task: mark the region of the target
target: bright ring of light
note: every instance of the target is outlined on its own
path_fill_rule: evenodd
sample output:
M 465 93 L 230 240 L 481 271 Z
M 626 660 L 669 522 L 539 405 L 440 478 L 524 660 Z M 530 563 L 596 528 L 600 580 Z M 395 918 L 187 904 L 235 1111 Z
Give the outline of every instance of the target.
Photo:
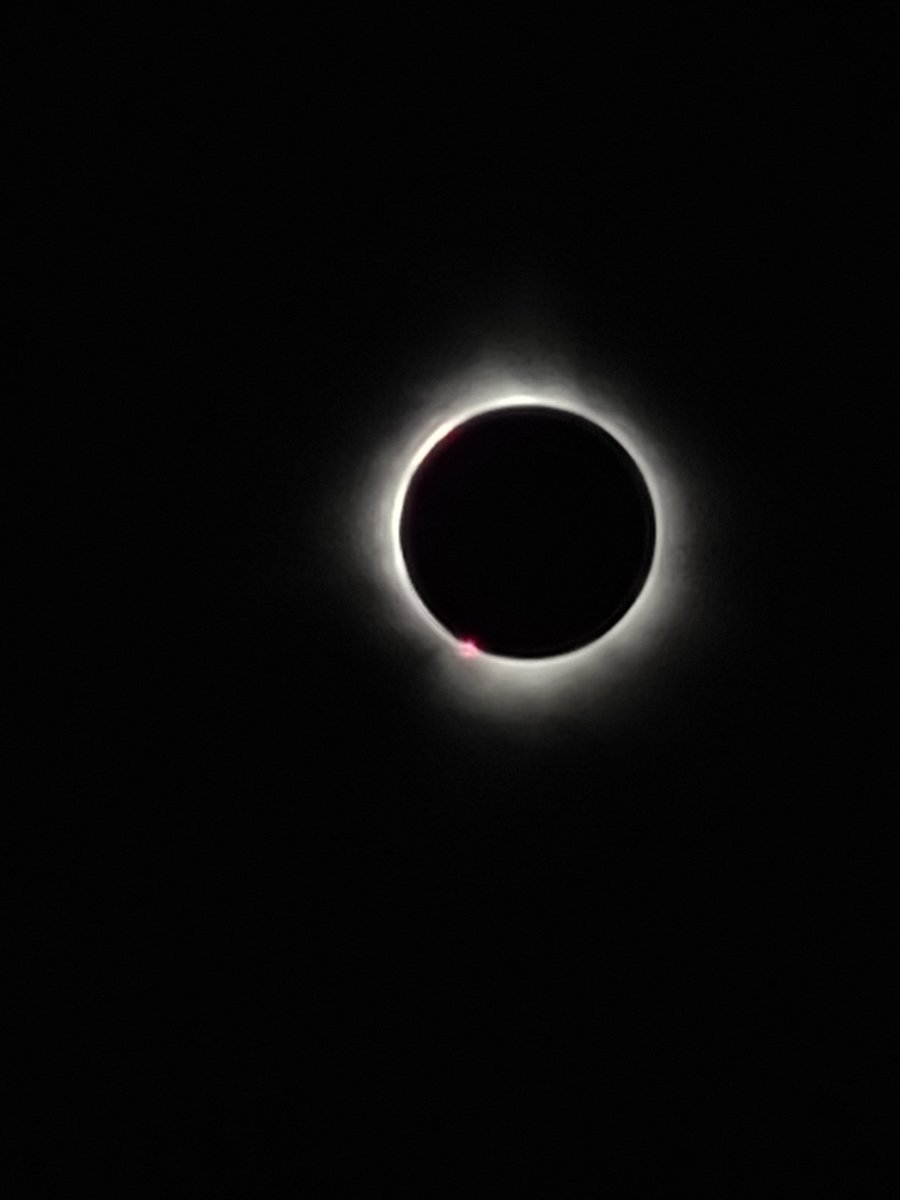
M 492 396 L 467 394 L 467 400 L 440 404 L 408 431 L 401 448 L 386 451 L 376 484 L 376 496 L 369 495 L 364 512 L 364 536 L 381 590 L 390 607 L 389 620 L 414 638 L 421 656 L 434 665 L 455 696 L 502 708 L 530 698 L 544 702 L 574 691 L 605 691 L 614 683 L 620 696 L 633 682 L 637 666 L 656 648 L 677 615 L 684 617 L 687 611 L 686 532 L 684 494 L 662 448 L 632 424 L 624 407 L 606 398 L 596 403 L 576 396 L 562 384 L 545 393 L 504 391 L 498 396 L 495 382 Z M 419 596 L 409 576 L 400 541 L 400 519 L 407 490 L 416 471 L 429 451 L 456 426 L 493 409 L 526 406 L 550 407 L 580 415 L 598 425 L 619 442 L 637 464 L 650 494 L 656 533 L 653 558 L 641 592 L 619 621 L 594 642 L 557 656 L 535 659 L 502 657 L 488 653 L 472 653 L 472 646 L 459 643 L 432 615 Z

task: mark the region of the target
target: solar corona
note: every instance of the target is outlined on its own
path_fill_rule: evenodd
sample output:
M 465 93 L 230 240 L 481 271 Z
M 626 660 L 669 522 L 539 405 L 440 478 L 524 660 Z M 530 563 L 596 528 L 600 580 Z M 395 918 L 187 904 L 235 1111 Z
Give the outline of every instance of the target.
M 603 394 L 584 395 L 563 384 L 526 391 L 491 383 L 440 388 L 411 415 L 376 461 L 357 527 L 383 603 L 382 615 L 451 699 L 514 711 L 521 701 L 553 706 L 618 688 L 622 699 L 671 627 L 689 620 L 686 602 L 690 587 L 685 489 L 666 448 L 630 416 L 626 405 Z

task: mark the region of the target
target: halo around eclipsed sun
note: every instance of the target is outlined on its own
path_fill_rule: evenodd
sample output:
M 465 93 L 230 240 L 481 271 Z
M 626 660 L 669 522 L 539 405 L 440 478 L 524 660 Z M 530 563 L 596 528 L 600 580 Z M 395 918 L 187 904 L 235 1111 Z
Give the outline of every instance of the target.
M 502 707 L 527 701 L 554 702 L 573 692 L 627 685 L 639 668 L 643 669 L 671 626 L 687 618 L 689 585 L 685 549 L 689 541 L 683 489 L 661 445 L 630 421 L 624 405 L 607 397 L 589 398 L 576 395 L 565 386 L 525 392 L 498 387 L 495 380 L 488 388 L 453 389 L 457 399 L 448 404 L 440 394 L 402 430 L 393 448 L 385 448 L 364 508 L 362 534 L 390 625 L 415 643 L 419 657 L 425 654 L 455 698 Z M 616 624 L 594 641 L 567 653 L 545 658 L 508 658 L 481 651 L 473 641 L 458 641 L 427 609 L 410 579 L 400 542 L 400 521 L 406 493 L 414 474 L 428 453 L 457 426 L 493 409 L 528 406 L 552 408 L 576 414 L 597 424 L 620 443 L 637 465 L 649 491 L 655 522 L 654 554 L 641 592 Z

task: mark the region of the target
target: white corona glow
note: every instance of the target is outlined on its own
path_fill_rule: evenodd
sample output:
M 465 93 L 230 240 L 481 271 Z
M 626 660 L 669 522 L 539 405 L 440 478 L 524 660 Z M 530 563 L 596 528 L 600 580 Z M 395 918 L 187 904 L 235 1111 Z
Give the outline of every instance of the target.
M 607 394 L 581 394 L 561 381 L 527 391 L 494 372 L 482 372 L 480 380 L 460 381 L 436 388 L 377 460 L 359 512 L 356 534 L 384 605 L 383 619 L 406 640 L 416 659 L 432 672 L 444 695 L 468 707 L 515 713 L 525 708 L 546 710 L 568 705 L 568 701 L 600 696 L 614 688 L 620 701 L 641 677 L 648 686 L 647 670 L 655 652 L 661 649 L 676 625 L 688 622 L 690 580 L 685 490 L 664 447 L 630 417 L 626 405 Z M 625 448 L 640 470 L 650 494 L 655 520 L 655 547 L 650 569 L 640 594 L 619 621 L 596 641 L 561 655 L 535 659 L 501 657 L 460 641 L 436 620 L 420 598 L 409 576 L 400 541 L 400 520 L 407 489 L 419 465 L 434 446 L 460 424 L 491 410 L 524 406 L 551 407 L 582 416 L 603 428 Z
M 569 401 L 531 395 L 513 394 L 474 407 L 443 422 L 424 439 L 402 473 L 396 487 L 391 512 L 390 531 L 393 565 L 409 602 L 416 612 L 418 619 L 427 623 L 437 636 L 454 647 L 459 648 L 459 640 L 437 621 L 422 601 L 410 578 L 401 545 L 400 531 L 402 512 L 409 485 L 419 467 L 431 450 L 461 424 L 486 412 L 504 408 L 539 407 L 568 411 L 583 416 L 613 435 L 625 448 L 637 464 L 650 490 L 656 528 L 656 541 L 653 559 L 642 591 L 632 605 L 614 626 L 594 642 L 560 655 L 538 658 L 513 658 L 482 651 L 483 658 L 530 672 L 544 671 L 558 661 L 572 661 L 590 654 L 594 648 L 634 619 L 635 610 L 640 611 L 641 600 L 647 591 L 659 590 L 659 547 L 665 538 L 658 489 L 654 488 L 651 474 L 637 449 L 621 431 L 614 430 L 588 410 Z M 470 652 L 463 657 L 475 657 Z

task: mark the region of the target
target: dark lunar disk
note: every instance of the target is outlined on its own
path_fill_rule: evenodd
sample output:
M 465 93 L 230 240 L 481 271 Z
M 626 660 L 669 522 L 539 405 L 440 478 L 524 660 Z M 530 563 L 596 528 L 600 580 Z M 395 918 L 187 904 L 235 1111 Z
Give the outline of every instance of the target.
M 610 434 L 585 417 L 549 407 L 525 406 L 490 410 L 459 424 L 429 452 L 414 474 L 405 497 L 400 522 L 401 547 L 413 586 L 436 619 L 460 641 L 471 642 L 481 651 L 515 658 L 537 658 L 568 652 L 592 642 L 616 624 L 638 596 L 648 574 L 656 535 L 652 504 L 646 483 L 633 459 Z

